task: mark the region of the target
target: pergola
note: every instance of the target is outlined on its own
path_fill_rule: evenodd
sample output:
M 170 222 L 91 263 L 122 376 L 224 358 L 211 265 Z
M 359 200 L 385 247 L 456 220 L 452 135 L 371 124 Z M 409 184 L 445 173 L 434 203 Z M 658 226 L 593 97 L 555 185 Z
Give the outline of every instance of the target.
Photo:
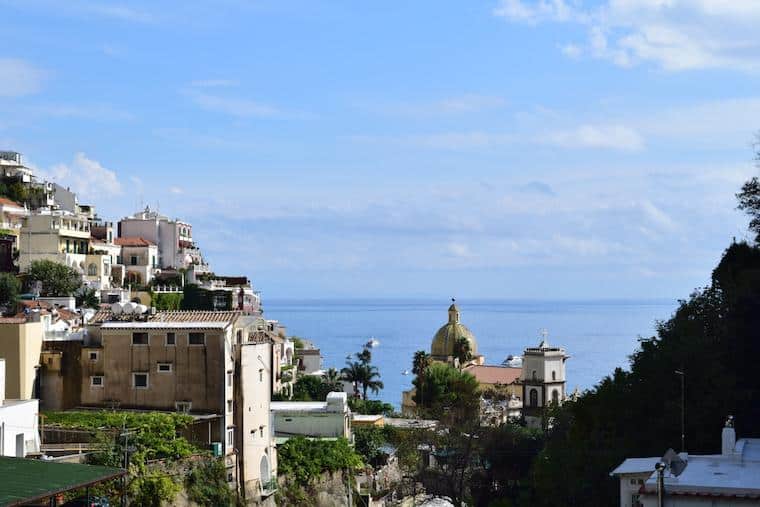
M 19 506 L 34 502 L 38 504 L 48 499 L 54 506 L 56 495 L 84 488 L 121 477 L 127 474 L 126 470 L 117 468 L 19 458 L 0 457 L 0 506 Z

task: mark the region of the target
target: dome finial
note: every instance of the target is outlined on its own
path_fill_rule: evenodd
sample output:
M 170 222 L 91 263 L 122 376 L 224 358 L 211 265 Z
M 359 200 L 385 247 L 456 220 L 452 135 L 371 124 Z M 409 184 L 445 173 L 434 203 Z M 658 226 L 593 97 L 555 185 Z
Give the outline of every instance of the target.
M 452 305 L 450 306 L 448 311 L 449 315 L 449 323 L 455 324 L 459 323 L 460 319 L 459 311 L 455 303 L 456 299 L 452 297 Z

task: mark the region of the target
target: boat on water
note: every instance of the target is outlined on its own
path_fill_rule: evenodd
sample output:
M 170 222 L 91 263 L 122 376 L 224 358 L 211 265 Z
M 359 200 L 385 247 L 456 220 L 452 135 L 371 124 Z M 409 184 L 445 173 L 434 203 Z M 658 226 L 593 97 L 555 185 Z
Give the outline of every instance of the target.
M 523 360 L 522 356 L 518 356 L 508 355 L 502 363 L 503 366 L 518 368 L 522 367 Z
M 376 347 L 380 344 L 379 340 L 378 340 L 373 337 L 368 341 L 365 343 L 365 347 L 372 348 Z

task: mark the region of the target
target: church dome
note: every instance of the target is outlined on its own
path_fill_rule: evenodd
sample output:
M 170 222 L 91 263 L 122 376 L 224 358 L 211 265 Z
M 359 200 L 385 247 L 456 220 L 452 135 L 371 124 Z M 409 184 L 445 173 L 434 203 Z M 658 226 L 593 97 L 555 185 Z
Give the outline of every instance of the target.
M 460 321 L 460 314 L 457 306 L 453 303 L 449 308 L 448 313 L 449 315 L 448 322 L 438 330 L 434 336 L 431 347 L 431 357 L 443 360 L 454 354 L 454 343 L 458 338 L 463 337 L 468 340 L 473 357 L 477 355 L 477 343 L 474 334 L 465 326 Z

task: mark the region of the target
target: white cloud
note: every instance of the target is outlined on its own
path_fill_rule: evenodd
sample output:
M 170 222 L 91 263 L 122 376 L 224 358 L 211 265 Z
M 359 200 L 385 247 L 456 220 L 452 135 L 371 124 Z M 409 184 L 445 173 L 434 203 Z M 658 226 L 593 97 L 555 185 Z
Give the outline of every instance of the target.
M 187 97 L 194 103 L 201 108 L 208 111 L 221 113 L 238 117 L 251 117 L 268 118 L 282 116 L 284 113 L 277 108 L 263 103 L 247 99 L 228 97 L 212 94 L 195 89 L 191 89 L 184 92 Z
M 184 193 L 184 191 L 182 188 L 175 186 L 173 186 L 169 188 L 169 192 L 172 194 L 179 195 Z
M 150 23 L 156 20 L 154 16 L 148 12 L 139 10 L 123 5 L 106 5 L 99 3 L 88 3 L 80 5 L 84 11 L 93 13 L 101 16 L 125 21 L 143 23 Z
M 568 21 L 582 17 L 582 13 L 563 0 L 541 0 L 534 2 L 524 2 L 520 0 L 501 0 L 494 10 L 494 15 L 514 21 L 532 23 L 536 23 L 544 21 Z
M 2 69 L 2 77 L 0 77 L 0 97 L 17 97 L 32 94 L 38 91 L 46 75 L 45 72 L 23 60 L 11 58 L 0 58 L 0 69 Z
M 87 199 L 108 197 L 122 194 L 122 187 L 115 172 L 104 167 L 97 161 L 89 158 L 83 153 L 79 152 L 74 157 L 71 164 L 59 164 L 46 171 L 40 171 L 40 175 L 44 178 L 69 187 L 81 198 Z
M 563 0 L 502 0 L 493 13 L 510 21 L 535 24 L 543 22 L 571 22 L 586 26 L 589 34 L 584 45 L 572 44 L 560 48 L 567 56 L 576 58 L 582 50 L 595 57 L 608 60 L 625 67 L 644 62 L 651 62 L 666 70 L 677 71 L 696 69 L 725 68 L 752 71 L 760 71 L 760 31 L 756 28 L 760 20 L 760 2 L 753 0 L 605 0 L 599 7 L 583 9 Z
M 644 145 L 643 139 L 637 131 L 621 125 L 582 125 L 577 128 L 549 133 L 542 138 L 542 142 L 566 148 L 601 148 L 633 151 L 642 149 Z

